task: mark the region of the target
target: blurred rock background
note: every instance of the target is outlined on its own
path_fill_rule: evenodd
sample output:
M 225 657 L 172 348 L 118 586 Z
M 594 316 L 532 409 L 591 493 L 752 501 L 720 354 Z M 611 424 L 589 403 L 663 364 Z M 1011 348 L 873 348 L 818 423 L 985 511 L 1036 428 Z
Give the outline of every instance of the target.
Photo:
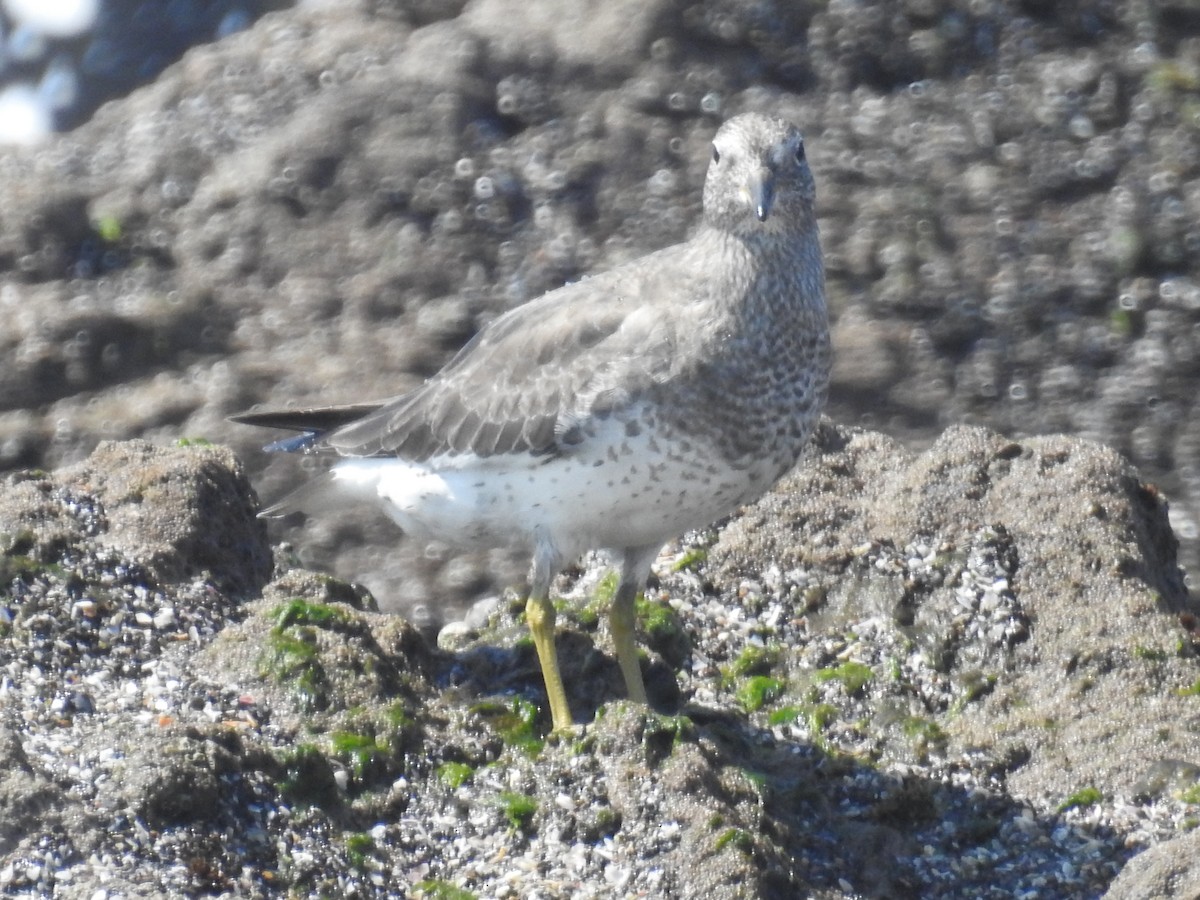
M 601 5 L 545 0 L 328 0 L 275 10 L 254 2 L 137 4 L 99 0 L 92 26 L 67 38 L 41 34 L 42 55 L 24 54 L 18 0 L 4 0 L 4 82 L 49 98 L 53 125 L 65 130 L 0 152 L 0 468 L 53 467 L 82 458 L 103 438 L 204 438 L 234 445 L 269 500 L 318 462 L 260 456 L 266 435 L 224 421 L 247 406 L 334 403 L 393 395 L 429 376 L 488 319 L 555 286 L 681 239 L 696 218 L 710 137 L 724 117 L 749 108 L 775 112 L 802 126 L 818 182 L 837 358 L 831 416 L 925 446 L 950 423 L 984 423 L 1014 436 L 1067 431 L 1118 447 L 1170 498 L 1183 561 L 1194 572 L 1200 560 L 1200 3 L 1186 2 L 943 0 L 793 2 L 789 0 L 615 0 Z M 521 577 L 523 564 L 501 555 L 470 559 L 403 543 L 383 518 L 362 511 L 273 526 L 306 561 L 368 584 L 384 604 L 430 620 Z M 51 73 L 76 71 L 72 103 L 54 89 Z
M 87 119 L 99 105 L 153 79 L 192 45 L 214 41 L 247 27 L 267 9 L 291 5 L 281 0 L 176 0 L 158 3 L 139 0 L 5 0 L 0 6 L 0 143 L 38 143 L 55 130 L 67 130 Z

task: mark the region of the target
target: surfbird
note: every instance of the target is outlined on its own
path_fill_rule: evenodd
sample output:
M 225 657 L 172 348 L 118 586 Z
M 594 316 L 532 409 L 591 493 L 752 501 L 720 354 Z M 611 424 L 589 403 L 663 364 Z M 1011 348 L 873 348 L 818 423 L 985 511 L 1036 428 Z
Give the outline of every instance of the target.
M 574 724 L 556 655 L 550 585 L 559 570 L 590 548 L 611 550 L 619 565 L 619 582 L 609 614 L 613 643 L 630 699 L 644 703 L 646 695 L 635 644 L 635 602 L 664 543 L 688 530 L 702 527 L 761 495 L 796 462 L 824 406 L 831 356 L 813 181 L 799 130 L 779 118 L 750 113 L 731 118 L 716 132 L 704 188 L 702 220 L 687 241 L 549 292 L 491 321 L 442 370 L 417 389 L 391 400 L 342 407 L 245 413 L 234 421 L 301 432 L 266 449 L 327 453 L 341 457 L 331 469 L 263 512 L 267 517 L 301 509 L 318 512 L 334 499 L 375 503 L 408 534 L 464 548 L 518 547 L 533 557 L 526 613 L 545 682 L 554 729 Z

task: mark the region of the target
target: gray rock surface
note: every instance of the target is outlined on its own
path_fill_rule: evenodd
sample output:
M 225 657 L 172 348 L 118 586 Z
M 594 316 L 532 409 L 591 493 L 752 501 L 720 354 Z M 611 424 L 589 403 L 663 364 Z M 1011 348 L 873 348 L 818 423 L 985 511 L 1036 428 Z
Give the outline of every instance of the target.
M 1196 416 L 1198 19 L 1189 4 L 1034 3 L 609 3 L 592 29 L 572 29 L 562 4 L 459 3 L 340 3 L 268 15 L 234 38 L 194 50 L 154 82 L 38 151 L 0 153 L 0 467 L 0 648 L 0 888 L 16 896 L 312 893 L 359 897 L 454 883 L 479 895 L 730 894 L 735 873 L 762 896 L 1153 896 L 1194 882 L 1197 743 L 1196 611 L 1180 587 L 1164 493 L 1188 562 L 1200 558 L 1200 417 Z M 954 429 L 921 456 L 873 434 L 829 430 L 793 483 L 718 532 L 695 536 L 659 563 L 659 585 L 643 615 L 650 678 L 674 719 L 611 705 L 619 684 L 588 598 L 605 587 L 591 563 L 561 589 L 576 595 L 562 637 L 576 709 L 605 711 L 577 742 L 538 747 L 537 670 L 510 604 L 494 599 L 452 651 L 429 650 L 411 627 L 330 578 L 285 572 L 257 598 L 268 559 L 243 476 L 224 451 L 117 444 L 86 460 L 103 439 L 204 437 L 233 443 L 270 499 L 298 476 L 223 418 L 254 403 L 389 396 L 431 373 L 489 317 L 561 283 L 679 240 L 695 218 L 707 143 L 720 120 L 745 109 L 769 110 L 802 124 L 818 184 L 835 330 L 834 415 L 924 447 L 952 423 L 988 423 L 1010 436 Z M 300 558 L 370 582 L 388 610 L 463 601 L 517 580 L 523 566 L 397 545 L 393 528 L 347 514 L 288 531 Z M 1140 476 L 1111 451 L 1052 432 L 1098 437 L 1133 459 Z M 164 473 L 145 493 L 129 489 L 149 460 Z
M 1200 867 L 1196 864 L 1200 856 L 1200 833 L 1193 832 L 1149 850 L 1130 861 L 1105 896 L 1106 900 L 1139 900 L 1143 898 L 1186 898 L 1200 895 Z
M 1016 442 L 976 427 L 952 428 L 919 455 L 878 434 L 824 425 L 801 466 L 769 495 L 722 525 L 667 548 L 638 621 L 656 713 L 627 705 L 601 616 L 614 584 L 595 559 L 560 580 L 562 662 L 573 706 L 585 724 L 576 735 L 549 741 L 542 682 L 513 595 L 475 610 L 450 649 L 435 650 L 405 618 L 381 612 L 362 589 L 299 567 L 282 551 L 269 584 L 255 497 L 236 460 L 225 448 L 117 442 L 58 472 L 17 474 L 0 484 L 0 756 L 0 885 L 9 896 L 336 895 L 349 897 L 438 896 L 454 887 L 475 896 L 1010 897 L 1188 896 L 1200 799 L 1200 662 L 1196 607 L 1183 587 L 1164 501 L 1119 454 L 1103 446 L 1059 435 Z M 206 542 L 180 522 L 245 539 Z
M 802 467 L 777 491 L 728 526 L 708 557 L 726 579 L 756 575 L 765 559 L 784 571 L 817 568 L 841 573 L 809 614 L 815 631 L 842 630 L 856 618 L 887 617 L 896 643 L 913 643 L 950 683 L 944 697 L 923 697 L 924 704 L 957 709 L 947 728 L 951 747 L 989 746 L 1001 757 L 1023 760 L 1007 783 L 1021 795 L 1066 796 L 1086 782 L 1109 794 L 1137 780 L 1152 758 L 1195 755 L 1200 712 L 1171 693 L 1191 685 L 1197 668 L 1186 626 L 1195 613 L 1175 562 L 1176 540 L 1168 525 L 1164 501 L 1120 455 L 1108 448 L 1060 436 L 1031 438 L 1019 443 L 980 428 L 950 428 L 921 456 L 909 456 L 897 443 L 876 433 L 826 433 L 818 466 Z M 926 579 L 907 549 L 918 542 L 970 571 L 972 554 L 991 553 L 1001 567 L 997 590 L 974 604 L 970 578 Z M 875 575 L 864 586 L 860 556 L 891 558 L 890 579 Z M 1124 720 L 1125 703 L 1145 697 L 1134 728 Z
M 103 864 L 92 872 L 90 887 L 74 895 L 71 880 L 56 877 L 60 870 L 98 853 L 110 859 L 137 821 L 157 827 L 192 821 L 219 801 L 217 768 L 202 766 L 167 711 L 181 687 L 172 663 L 207 642 L 233 618 L 242 599 L 259 595 L 274 566 L 251 485 L 230 450 L 214 446 L 156 447 L 142 441 L 104 442 L 86 460 L 53 473 L 20 472 L 0 480 L 0 728 L 4 778 L 0 785 L 2 888 L 44 897 L 53 887 L 64 896 L 91 896 L 106 878 Z M 202 689 L 190 699 L 201 710 L 207 701 Z M 152 896 L 147 893 L 134 885 L 126 896 Z
M 6 552 L 32 558 L 42 565 L 60 564 L 65 549 L 84 539 L 90 539 L 98 552 L 111 552 L 140 562 L 152 578 L 169 582 L 199 575 L 236 598 L 255 593 L 269 579 L 273 564 L 264 524 L 253 518 L 258 508 L 241 465 L 227 448 L 202 445 L 172 449 L 159 448 L 143 441 L 102 442 L 86 460 L 60 471 L 55 478 L 38 472 L 24 472 L 12 477 L 0 505 L 0 517 L 5 522 L 4 545 Z
M 1065 431 L 1103 440 L 1126 453 L 1169 494 L 1185 562 L 1200 562 L 1200 417 L 1194 415 L 1200 273 L 1193 252 L 1199 131 L 1192 127 L 1200 27 L 1188 4 L 903 3 L 607 3 L 583 19 L 567 5 L 476 0 L 469 3 L 335 3 L 273 13 L 228 40 L 195 49 L 158 79 L 37 152 L 0 154 L 0 306 L 7 326 L 0 333 L 0 467 L 53 466 L 83 458 L 101 438 L 202 436 L 235 444 L 269 499 L 298 478 L 291 464 L 250 454 L 260 436 L 228 425 L 223 416 L 252 404 L 387 397 L 429 375 L 489 317 L 559 284 L 681 239 L 696 216 L 707 142 L 722 119 L 748 108 L 780 113 L 803 125 L 818 182 L 835 328 L 834 414 L 924 446 L 948 424 L 975 421 L 1014 435 Z M 389 608 L 433 610 L 498 588 L 520 576 L 524 564 L 447 556 L 441 548 L 400 548 L 389 524 L 347 515 L 287 532 L 303 559 L 369 582 Z

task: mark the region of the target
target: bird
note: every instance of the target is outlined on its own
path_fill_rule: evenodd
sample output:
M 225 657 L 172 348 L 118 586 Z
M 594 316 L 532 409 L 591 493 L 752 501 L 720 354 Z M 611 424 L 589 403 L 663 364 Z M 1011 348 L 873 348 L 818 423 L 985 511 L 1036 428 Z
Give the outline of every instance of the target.
M 299 432 L 264 449 L 333 455 L 332 468 L 260 513 L 265 516 L 320 510 L 333 501 L 375 504 L 408 535 L 466 549 L 510 547 L 530 554 L 531 562 L 525 612 L 541 668 L 554 732 L 572 729 L 574 721 L 557 659 L 551 585 L 556 574 L 590 549 L 612 553 L 620 576 L 608 615 L 613 646 L 629 699 L 645 705 L 647 697 L 635 641 L 635 603 L 664 544 L 691 530 L 707 526 L 766 493 L 797 461 L 825 406 L 832 355 L 813 179 L 800 130 L 780 117 L 749 111 L 724 121 L 712 141 L 699 221 L 686 240 L 550 291 L 488 322 L 441 370 L 415 389 L 392 399 L 343 406 L 244 412 L 233 421 Z

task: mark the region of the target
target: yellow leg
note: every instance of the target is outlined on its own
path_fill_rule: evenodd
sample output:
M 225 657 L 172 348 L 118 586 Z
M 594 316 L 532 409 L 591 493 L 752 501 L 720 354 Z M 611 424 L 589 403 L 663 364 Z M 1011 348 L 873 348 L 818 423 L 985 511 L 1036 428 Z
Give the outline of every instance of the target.
M 558 664 L 555 642 L 555 628 L 556 612 L 547 595 L 537 596 L 536 592 L 530 595 L 526 607 L 526 617 L 539 658 L 549 702 L 554 731 L 570 730 L 574 724 Z
M 635 614 L 636 586 L 620 584 L 610 611 L 610 627 L 617 657 L 625 682 L 629 699 L 637 703 L 646 704 L 647 698 L 639 662 L 635 638 Z

